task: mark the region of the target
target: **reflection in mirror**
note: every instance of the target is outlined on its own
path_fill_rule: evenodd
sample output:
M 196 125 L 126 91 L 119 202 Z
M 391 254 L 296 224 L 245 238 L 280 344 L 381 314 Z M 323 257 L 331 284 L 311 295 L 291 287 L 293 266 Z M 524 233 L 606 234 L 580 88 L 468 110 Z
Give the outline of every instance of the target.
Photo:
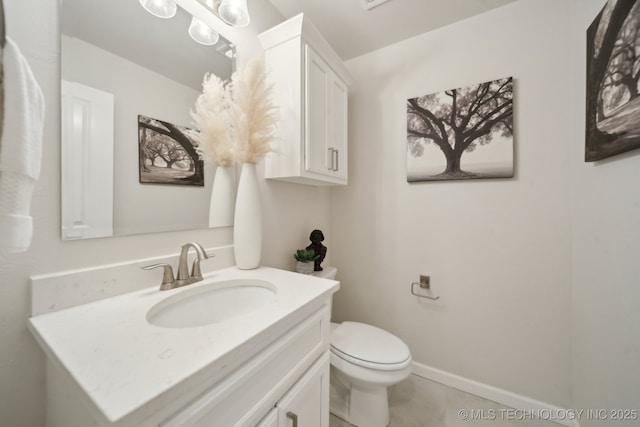
M 61 0 L 61 42 L 62 142 L 61 146 L 62 212 L 62 237 L 66 240 L 192 229 L 232 225 L 236 178 L 235 167 L 222 173 L 212 165 L 197 168 L 193 147 L 179 137 L 172 143 L 161 134 L 163 130 L 191 128 L 190 112 L 201 90 L 203 76 L 211 71 L 226 81 L 234 70 L 234 47 L 221 36 L 215 45 L 206 46 L 195 42 L 188 34 L 192 16 L 180 7 L 172 19 L 161 19 L 150 14 L 135 0 Z M 142 171 L 162 171 L 190 182 L 194 173 L 204 173 L 204 185 L 176 185 L 176 181 L 145 183 L 141 178 Z M 139 125 L 139 115 L 164 124 L 156 127 L 159 137 L 153 154 L 146 153 L 147 129 Z M 220 177 L 214 190 L 214 175 Z

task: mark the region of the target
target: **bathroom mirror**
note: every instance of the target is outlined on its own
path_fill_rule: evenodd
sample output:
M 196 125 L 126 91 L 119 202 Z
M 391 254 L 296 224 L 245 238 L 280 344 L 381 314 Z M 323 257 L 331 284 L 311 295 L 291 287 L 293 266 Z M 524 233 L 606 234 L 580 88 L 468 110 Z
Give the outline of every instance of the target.
M 235 167 L 224 172 L 225 189 L 218 188 L 212 196 L 215 166 L 197 164 L 185 128 L 191 128 L 190 112 L 202 88 L 204 74 L 210 72 L 228 80 L 234 70 L 235 51 L 232 44 L 221 36 L 216 44 L 207 46 L 195 42 L 188 33 L 193 17 L 180 7 L 172 18 L 159 18 L 148 13 L 137 0 L 62 0 L 60 13 L 61 55 L 61 126 L 62 238 L 66 240 L 205 228 L 232 225 L 236 178 Z

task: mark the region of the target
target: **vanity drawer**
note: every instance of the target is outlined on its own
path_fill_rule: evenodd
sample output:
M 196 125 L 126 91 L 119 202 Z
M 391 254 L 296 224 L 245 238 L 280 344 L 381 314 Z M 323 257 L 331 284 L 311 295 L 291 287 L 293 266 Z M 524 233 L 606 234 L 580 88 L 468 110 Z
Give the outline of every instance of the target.
M 191 426 L 211 427 L 216 426 L 224 427 L 235 426 L 255 425 L 279 399 L 329 346 L 330 323 L 330 306 L 325 305 L 240 367 L 160 425 L 164 427 Z

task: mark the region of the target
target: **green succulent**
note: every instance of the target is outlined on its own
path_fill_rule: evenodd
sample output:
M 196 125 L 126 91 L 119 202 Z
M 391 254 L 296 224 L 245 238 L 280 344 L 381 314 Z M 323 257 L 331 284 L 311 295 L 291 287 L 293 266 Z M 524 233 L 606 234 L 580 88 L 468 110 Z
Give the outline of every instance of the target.
M 296 260 L 302 262 L 309 262 L 314 261 L 319 258 L 319 255 L 316 255 L 314 250 L 312 249 L 298 249 L 294 255 L 293 255 Z

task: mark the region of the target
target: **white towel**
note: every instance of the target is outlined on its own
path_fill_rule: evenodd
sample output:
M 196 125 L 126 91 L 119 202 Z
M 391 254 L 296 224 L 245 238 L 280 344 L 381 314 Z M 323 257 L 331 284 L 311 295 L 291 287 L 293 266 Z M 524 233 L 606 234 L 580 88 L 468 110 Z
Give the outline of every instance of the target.
M 2 135 L 0 142 L 0 251 L 15 252 L 24 252 L 30 247 L 33 231 L 33 226 L 30 214 L 30 205 L 32 193 L 40 174 L 44 117 L 44 96 L 27 62 L 13 41 L 8 37 L 3 51 L 4 81 L 4 117 Z

